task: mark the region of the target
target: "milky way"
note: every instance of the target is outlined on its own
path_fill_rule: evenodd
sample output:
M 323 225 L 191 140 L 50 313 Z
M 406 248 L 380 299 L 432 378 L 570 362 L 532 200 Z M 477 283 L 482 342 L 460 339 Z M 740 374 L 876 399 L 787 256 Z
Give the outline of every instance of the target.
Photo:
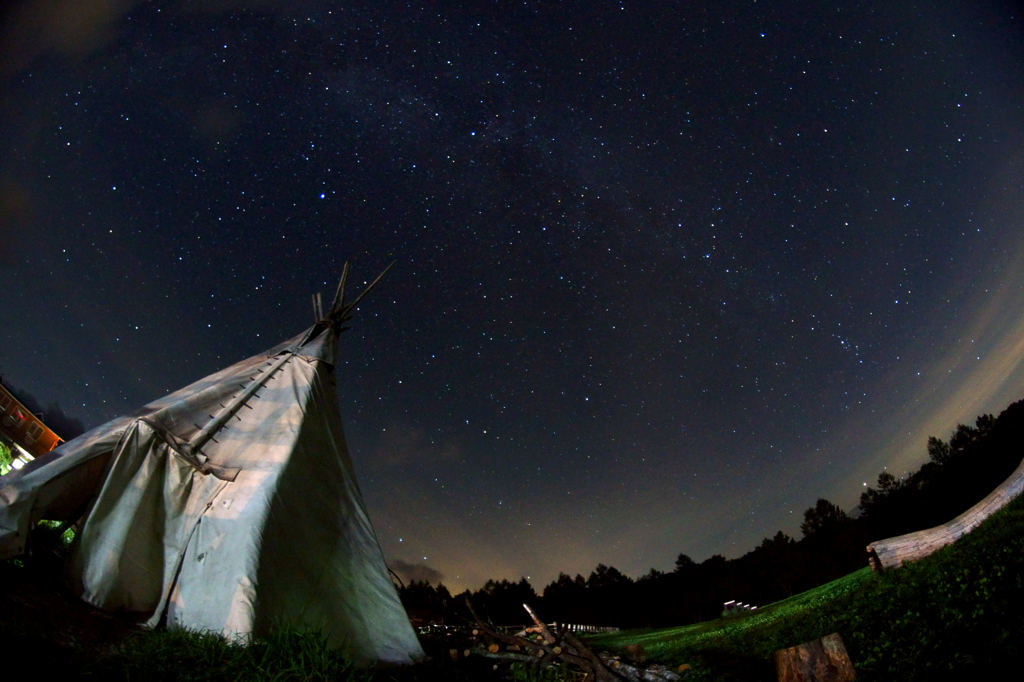
M 362 283 L 396 259 L 382 287 L 362 304 L 340 346 L 339 393 L 349 446 L 386 557 L 456 588 L 525 575 L 540 588 L 560 571 L 588 573 L 600 561 L 632 575 L 671 567 L 677 554 L 738 556 L 780 529 L 798 537 L 802 511 L 824 495 L 849 510 L 883 467 L 898 474 L 925 460 L 925 440 L 1024 397 L 1024 250 L 1021 229 L 1024 134 L 1024 26 L 1016 8 L 998 3 L 947 3 L 921 8 L 846 2 L 827 6 L 748 2 L 726 8 L 650 3 L 437 3 L 401 6 L 219 2 L 135 3 L 108 15 L 51 17 L 45 3 L 26 2 L 5 11 L 0 132 L 0 275 L 8 286 L 0 318 L 0 366 L 5 380 L 93 426 L 292 336 L 312 322 L 311 293 L 331 294 L 346 259 Z

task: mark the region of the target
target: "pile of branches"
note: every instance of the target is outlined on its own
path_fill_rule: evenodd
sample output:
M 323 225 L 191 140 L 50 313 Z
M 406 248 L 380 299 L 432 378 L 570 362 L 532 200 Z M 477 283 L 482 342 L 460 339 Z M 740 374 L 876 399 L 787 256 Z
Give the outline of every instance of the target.
M 596 654 L 562 624 L 553 629 L 548 627 L 527 604 L 523 605 L 535 624 L 513 635 L 503 633 L 481 621 L 467 598 L 467 604 L 476 624 L 473 634 L 479 643 L 478 648 L 466 650 L 465 655 L 477 655 L 509 662 L 523 662 L 540 669 L 559 662 L 584 671 L 583 682 L 677 682 L 681 679 L 680 675 L 661 665 L 642 666 L 642 647 L 633 648 L 638 654 L 630 664 L 604 653 Z

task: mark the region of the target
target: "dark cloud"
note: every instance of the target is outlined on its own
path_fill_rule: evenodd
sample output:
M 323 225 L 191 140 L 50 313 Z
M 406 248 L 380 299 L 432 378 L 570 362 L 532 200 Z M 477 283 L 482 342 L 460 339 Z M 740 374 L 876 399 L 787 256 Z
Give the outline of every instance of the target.
M 439 571 L 428 566 L 424 563 L 411 563 L 398 559 L 394 559 L 388 564 L 390 569 L 400 577 L 405 582 L 419 581 L 436 584 L 442 583 L 444 575 Z
M 275 9 L 288 7 L 290 3 L 286 3 L 279 0 L 181 0 L 180 8 L 183 13 L 206 14 L 215 14 L 243 10 L 262 10 L 266 11 Z M 310 9 L 314 7 L 319 3 L 308 0 L 299 7 Z
M 35 213 L 30 195 L 24 185 L 9 177 L 0 178 L 0 266 L 14 264 L 18 247 L 31 227 Z
M 141 4 L 141 0 L 23 0 L 9 3 L 0 15 L 0 83 L 28 68 L 37 58 L 50 54 L 68 57 L 82 57 L 110 44 L 117 35 L 116 23 L 124 16 Z M 182 0 L 175 9 L 184 14 L 216 14 L 242 10 L 267 12 L 285 4 L 274 0 Z M 304 6 L 313 7 L 316 3 L 308 2 Z
M 42 55 L 84 56 L 109 43 L 115 35 L 114 23 L 138 4 L 138 0 L 92 0 L 85 2 L 74 0 L 24 0 L 9 5 L 3 17 L 0 29 L 0 82 L 20 72 Z
M 211 100 L 199 109 L 194 118 L 194 123 L 197 133 L 207 142 L 213 144 L 225 143 L 234 137 L 238 130 L 241 120 L 241 115 L 237 107 L 225 100 Z
M 376 450 L 375 463 L 385 466 L 405 465 L 415 462 L 427 462 L 431 463 L 455 461 L 462 456 L 463 449 L 457 438 L 447 438 L 438 443 L 428 436 L 427 432 L 419 428 L 401 424 L 386 428 L 379 439 Z

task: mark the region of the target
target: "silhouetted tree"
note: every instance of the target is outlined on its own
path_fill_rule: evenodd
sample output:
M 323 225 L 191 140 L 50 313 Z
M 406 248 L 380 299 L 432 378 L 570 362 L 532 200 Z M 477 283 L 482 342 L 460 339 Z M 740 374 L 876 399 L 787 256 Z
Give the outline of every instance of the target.
M 991 432 L 995 425 L 997 420 L 992 414 L 986 414 L 976 417 L 976 427 L 980 433 L 980 437 L 985 437 Z
M 685 554 L 680 553 L 676 559 L 675 564 L 675 571 L 678 572 L 696 565 L 695 561 L 692 558 Z
M 660 571 L 652 567 L 647 574 L 643 575 L 637 579 L 637 582 L 653 580 L 664 576 L 666 574 L 662 571 Z
M 714 554 L 709 557 L 703 562 L 700 565 L 703 567 L 714 567 L 723 566 L 727 561 L 723 555 L 719 554 Z
M 969 426 L 963 424 L 959 424 L 950 439 L 950 447 L 953 452 L 961 452 L 978 439 L 979 435 L 977 430 Z
M 597 588 L 611 585 L 632 583 L 632 580 L 627 576 L 623 574 L 616 568 L 599 564 L 587 579 L 587 588 Z
M 783 549 L 794 544 L 794 539 L 780 530 L 771 538 L 764 538 L 759 546 L 754 551 L 769 551 Z
M 881 493 L 887 495 L 896 491 L 903 487 L 904 481 L 895 477 L 894 475 L 886 471 L 882 471 L 879 475 L 877 483 Z
M 850 517 L 838 506 L 823 498 L 819 498 L 815 506 L 807 509 L 804 513 L 804 521 L 801 525 L 801 532 L 807 537 L 824 532 L 836 530 L 840 525 L 850 521 Z
M 880 502 L 899 490 L 907 487 L 907 482 L 897 479 L 890 472 L 884 471 L 879 474 L 877 481 L 877 489 L 869 486 L 862 493 L 860 499 L 860 505 L 863 513 L 872 513 L 877 509 Z
M 927 443 L 927 451 L 931 461 L 941 466 L 947 463 L 951 457 L 952 451 L 949 444 L 933 436 L 929 436 Z
M 797 541 L 780 531 L 763 539 L 757 547 L 741 557 L 728 561 L 719 553 L 698 564 L 685 554 L 679 554 L 672 573 L 664 574 L 655 568 L 634 582 L 616 569 L 600 564 L 588 579 L 563 573 L 544 589 L 543 603 L 539 605 L 546 617 L 561 622 L 628 627 L 667 627 L 717 617 L 723 602 L 732 599 L 763 605 L 812 588 L 865 566 L 864 547 L 872 541 L 937 525 L 964 511 L 988 494 L 1020 464 L 1024 430 L 1024 400 L 1010 406 L 996 420 L 987 414 L 977 418 L 975 427 L 959 426 L 947 444 L 933 437 L 928 440 L 929 461 L 901 479 L 883 470 L 875 487 L 867 489 L 861 499 L 862 513 L 855 521 L 829 500 L 821 499 L 804 513 L 803 538 Z M 511 588 L 533 591 L 525 582 L 489 581 L 485 589 L 473 595 L 474 603 L 504 595 L 516 618 L 523 618 L 522 597 Z M 497 607 L 491 604 L 487 609 L 494 622 L 513 623 L 497 615 Z
M 558 600 L 563 598 L 577 595 L 580 591 L 586 589 L 586 580 L 578 573 L 575 579 L 562 572 L 555 581 L 544 588 L 542 596 L 546 599 L 553 599 Z
M 538 596 L 529 581 L 524 577 L 518 582 L 514 583 L 506 579 L 498 581 L 488 580 L 481 589 L 472 595 L 472 600 L 479 614 L 483 618 L 490 619 L 492 623 L 499 625 L 507 625 L 525 623 L 529 622 L 529 616 L 522 607 L 523 603 L 537 604 Z
M 587 595 L 586 581 L 579 573 L 573 578 L 564 573 L 560 573 L 557 579 L 543 589 L 543 602 L 545 617 L 551 620 L 577 622 L 589 622 L 592 618 L 592 604 Z
M 403 605 L 409 616 L 416 624 L 443 623 L 451 616 L 451 610 L 452 598 L 448 590 L 444 585 L 439 583 L 435 589 L 426 581 L 419 581 L 413 580 L 407 585 L 398 587 L 398 591 Z

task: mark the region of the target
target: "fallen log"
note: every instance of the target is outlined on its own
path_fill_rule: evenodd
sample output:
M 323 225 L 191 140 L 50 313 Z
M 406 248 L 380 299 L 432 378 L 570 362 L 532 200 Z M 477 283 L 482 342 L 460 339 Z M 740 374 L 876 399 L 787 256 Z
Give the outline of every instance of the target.
M 867 546 L 869 564 L 873 570 L 878 571 L 888 568 L 898 568 L 905 562 L 918 560 L 955 541 L 975 528 L 989 516 L 1010 502 L 1024 491 L 1024 462 L 1023 460 L 1014 473 L 983 500 L 949 522 L 933 528 L 874 542 Z

